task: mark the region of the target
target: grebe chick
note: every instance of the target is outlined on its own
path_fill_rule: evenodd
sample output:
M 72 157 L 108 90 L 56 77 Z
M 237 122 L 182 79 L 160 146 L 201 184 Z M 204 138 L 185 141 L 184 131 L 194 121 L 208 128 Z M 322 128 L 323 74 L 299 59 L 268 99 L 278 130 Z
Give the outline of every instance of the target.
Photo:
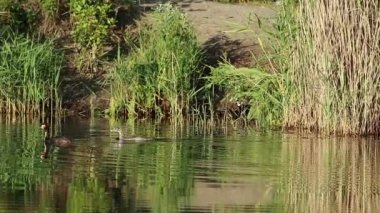
M 122 130 L 119 128 L 115 128 L 110 131 L 117 132 L 119 133 L 118 137 L 116 137 L 116 140 L 123 141 L 133 141 L 137 142 L 153 140 L 153 138 L 148 138 L 136 136 L 134 137 L 127 137 L 123 136 Z

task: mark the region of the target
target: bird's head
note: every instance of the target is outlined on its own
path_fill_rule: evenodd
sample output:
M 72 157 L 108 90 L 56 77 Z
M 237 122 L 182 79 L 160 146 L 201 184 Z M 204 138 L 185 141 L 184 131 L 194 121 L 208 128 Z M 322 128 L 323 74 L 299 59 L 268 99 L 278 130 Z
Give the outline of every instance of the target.
M 41 125 L 41 129 L 46 130 L 48 129 L 48 125 L 44 123 L 44 124 Z

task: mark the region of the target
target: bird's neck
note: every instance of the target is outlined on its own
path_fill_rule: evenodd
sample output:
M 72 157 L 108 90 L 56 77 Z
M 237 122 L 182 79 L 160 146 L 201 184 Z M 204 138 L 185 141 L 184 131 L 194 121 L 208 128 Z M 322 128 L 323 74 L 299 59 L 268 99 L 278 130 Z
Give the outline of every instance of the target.
M 44 151 L 43 152 L 47 154 L 48 154 L 49 150 L 49 145 L 46 143 L 44 143 Z
M 119 139 L 122 139 L 123 137 L 123 135 L 121 131 L 117 132 L 119 133 Z
M 49 144 L 45 141 L 44 144 L 44 150 L 41 154 L 41 157 L 44 159 L 48 157 L 51 145 Z
M 44 133 L 44 138 L 47 139 L 48 139 L 49 135 L 48 130 L 45 130 Z

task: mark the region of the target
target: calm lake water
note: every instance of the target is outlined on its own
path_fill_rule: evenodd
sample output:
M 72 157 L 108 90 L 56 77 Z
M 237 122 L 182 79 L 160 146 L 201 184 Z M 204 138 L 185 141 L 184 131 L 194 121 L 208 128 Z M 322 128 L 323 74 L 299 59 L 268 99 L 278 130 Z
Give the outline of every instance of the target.
M 72 139 L 74 146 L 69 149 L 55 149 L 47 159 L 41 160 L 39 156 L 42 149 L 43 133 L 38 122 L 28 122 L 0 120 L 0 212 L 317 212 L 380 212 L 380 141 L 373 139 L 322 138 L 278 133 L 262 133 L 251 130 L 240 130 L 236 131 L 221 129 L 206 133 L 202 128 L 191 126 L 174 128 L 173 126 L 147 123 L 143 124 L 122 123 L 106 120 L 78 120 L 67 121 L 55 128 L 57 135 L 64 135 Z M 142 143 L 117 143 L 116 136 L 110 129 L 117 126 L 129 134 L 159 138 L 150 142 Z

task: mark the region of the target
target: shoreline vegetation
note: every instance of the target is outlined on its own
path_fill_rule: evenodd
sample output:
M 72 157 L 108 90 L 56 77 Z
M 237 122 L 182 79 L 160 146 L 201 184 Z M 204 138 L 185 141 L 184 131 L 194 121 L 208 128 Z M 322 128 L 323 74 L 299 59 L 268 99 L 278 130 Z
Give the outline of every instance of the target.
M 55 0 L 28 0 L 20 1 L 0 0 L 1 37 L 0 46 L 0 111 L 4 114 L 28 114 L 42 116 L 47 113 L 63 111 L 67 114 L 82 114 L 83 106 L 74 104 L 73 100 L 80 100 L 84 93 L 89 94 L 89 112 L 113 117 L 167 119 L 177 122 L 196 117 L 214 122 L 220 119 L 267 128 L 296 129 L 324 134 L 345 135 L 378 135 L 380 131 L 380 97 L 378 93 L 380 82 L 380 2 L 373 0 L 322 1 L 283 0 L 275 22 L 265 40 L 257 39 L 262 49 L 261 61 L 250 67 L 234 66 L 226 55 L 211 64 L 207 59 L 205 51 L 198 42 L 194 28 L 182 11 L 172 4 L 160 5 L 143 14 L 136 3 L 125 1 L 91 1 L 73 0 L 69 3 Z M 104 97 L 102 103 L 95 103 L 95 98 L 100 92 Z M 235 31 L 246 31 L 250 28 L 242 28 Z M 264 22 L 256 15 L 257 22 Z M 94 105 L 102 105 L 98 110 Z

